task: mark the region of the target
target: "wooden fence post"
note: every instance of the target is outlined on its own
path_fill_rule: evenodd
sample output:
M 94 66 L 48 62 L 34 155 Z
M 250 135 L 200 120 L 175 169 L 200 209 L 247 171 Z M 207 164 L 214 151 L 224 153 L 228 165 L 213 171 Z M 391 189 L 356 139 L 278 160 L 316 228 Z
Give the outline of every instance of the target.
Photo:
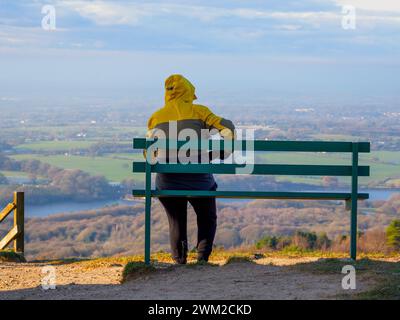
M 14 241 L 14 251 L 20 253 L 24 254 L 24 193 L 22 192 L 14 192 L 14 202 L 15 206 L 14 217 L 14 227 L 18 226 L 17 227 L 19 232 L 17 236 Z

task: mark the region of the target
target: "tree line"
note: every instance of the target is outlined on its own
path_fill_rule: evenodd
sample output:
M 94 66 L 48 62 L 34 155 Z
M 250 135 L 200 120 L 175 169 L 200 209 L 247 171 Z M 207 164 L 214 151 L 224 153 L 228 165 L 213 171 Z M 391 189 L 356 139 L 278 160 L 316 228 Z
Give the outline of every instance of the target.
M 34 176 L 41 176 L 47 179 L 49 183 L 42 185 L 24 185 L 20 186 L 10 185 L 0 188 L 0 203 L 5 203 L 9 201 L 9 198 L 13 191 L 18 190 L 25 191 L 26 195 L 27 203 L 31 202 L 37 204 L 65 200 L 84 201 L 102 199 L 107 199 L 120 196 L 120 192 L 119 188 L 114 187 L 109 184 L 105 177 L 101 176 L 93 176 L 81 170 L 73 169 L 62 169 L 37 160 L 27 159 L 29 160 L 14 160 L 4 155 L 0 154 L 0 170 L 16 171 L 28 173 Z

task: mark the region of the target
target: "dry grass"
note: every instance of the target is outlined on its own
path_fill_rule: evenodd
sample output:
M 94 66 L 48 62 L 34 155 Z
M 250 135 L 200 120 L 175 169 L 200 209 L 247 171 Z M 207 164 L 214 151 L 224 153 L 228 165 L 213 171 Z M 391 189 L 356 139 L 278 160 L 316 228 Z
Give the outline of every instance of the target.
M 26 262 L 26 261 L 23 255 L 19 254 L 9 250 L 0 251 L 0 263 L 3 262 Z
M 265 258 L 284 258 L 288 259 L 305 258 L 338 259 L 346 259 L 350 257 L 348 253 L 328 251 L 309 251 L 305 252 L 299 251 L 276 251 L 243 249 L 237 250 L 222 250 L 220 249 L 214 250 L 209 260 L 210 263 L 224 264 L 230 260 L 250 261 L 257 260 L 256 255 L 261 255 Z M 144 258 L 143 255 L 131 255 L 133 256 L 113 257 L 102 257 L 91 259 L 70 259 L 46 261 L 46 263 L 53 264 L 63 264 L 78 263 L 88 269 L 102 267 L 107 267 L 115 265 L 125 265 L 131 262 L 143 262 Z M 358 254 L 358 260 L 367 259 L 373 260 L 386 259 L 400 259 L 400 253 L 393 252 L 388 254 L 378 252 L 376 253 L 362 253 Z M 174 262 L 169 253 L 161 252 L 151 254 L 151 260 L 153 264 L 173 264 Z M 188 264 L 192 264 L 197 261 L 197 257 L 196 253 L 188 253 Z M 44 261 L 35 261 L 39 263 Z

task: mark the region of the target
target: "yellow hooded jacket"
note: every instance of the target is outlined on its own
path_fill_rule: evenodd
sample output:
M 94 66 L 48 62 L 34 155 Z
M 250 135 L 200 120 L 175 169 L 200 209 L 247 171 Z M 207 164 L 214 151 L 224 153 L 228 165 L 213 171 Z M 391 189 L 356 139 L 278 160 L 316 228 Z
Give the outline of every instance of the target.
M 216 129 L 225 138 L 234 138 L 235 127 L 231 121 L 215 115 L 208 107 L 198 104 L 192 102 L 197 99 L 195 92 L 195 88 L 190 81 L 181 75 L 170 75 L 165 82 L 165 105 L 153 114 L 148 121 L 148 130 L 147 137 L 151 137 L 156 136 L 157 130 L 162 130 L 165 136 L 168 137 L 169 131 L 169 125 L 171 121 L 176 121 L 178 134 L 182 130 L 189 128 L 195 130 L 198 136 L 204 138 L 201 134 L 201 129 Z M 210 189 L 217 186 L 211 174 L 157 174 L 156 184 L 159 189 Z
M 167 134 L 169 121 L 177 121 L 178 129 L 178 133 L 181 129 L 190 128 L 195 130 L 204 129 L 217 129 L 223 137 L 233 138 L 235 128 L 232 122 L 213 114 L 208 107 L 193 103 L 197 98 L 195 94 L 195 87 L 186 78 L 181 75 L 172 75 L 165 80 L 165 103 L 164 107 L 155 112 L 149 119 L 148 124 L 149 136 L 154 128 L 161 129 Z

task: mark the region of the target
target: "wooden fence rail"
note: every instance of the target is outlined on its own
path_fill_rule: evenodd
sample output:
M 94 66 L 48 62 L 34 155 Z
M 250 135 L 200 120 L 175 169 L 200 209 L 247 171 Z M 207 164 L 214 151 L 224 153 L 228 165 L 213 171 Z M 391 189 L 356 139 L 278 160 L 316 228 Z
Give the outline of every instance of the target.
M 23 254 L 24 252 L 24 192 L 14 192 L 14 198 L 13 202 L 8 204 L 0 213 L 0 223 L 12 212 L 14 211 L 14 222 L 13 227 L 7 234 L 3 239 L 0 239 L 0 250 L 4 249 L 14 240 L 14 251 Z

